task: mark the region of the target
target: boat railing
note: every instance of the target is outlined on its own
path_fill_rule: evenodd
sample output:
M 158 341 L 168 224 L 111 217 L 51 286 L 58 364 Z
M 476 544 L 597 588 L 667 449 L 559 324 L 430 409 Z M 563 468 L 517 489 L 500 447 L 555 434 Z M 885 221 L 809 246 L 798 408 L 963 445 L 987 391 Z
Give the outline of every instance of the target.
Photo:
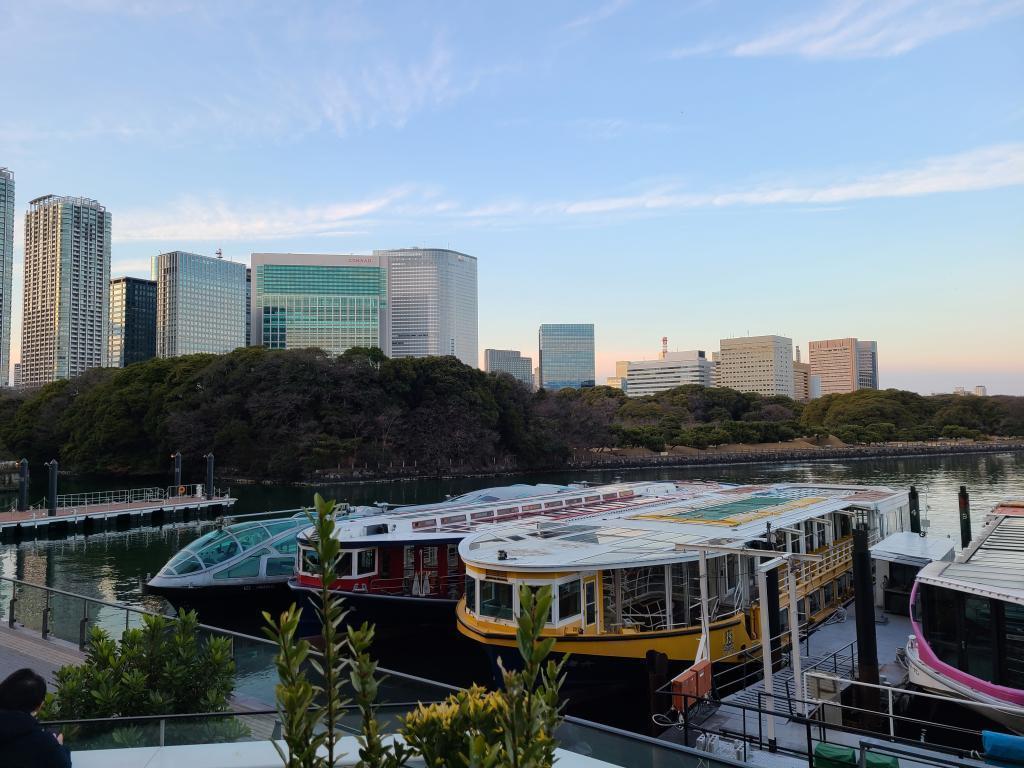
M 423 571 L 415 574 L 387 578 L 375 577 L 369 581 L 365 590 L 358 590 L 373 594 L 380 594 L 394 596 L 403 595 L 425 597 L 443 597 L 454 599 L 461 597 L 464 587 L 465 574 L 456 574 L 440 577 L 430 571 Z

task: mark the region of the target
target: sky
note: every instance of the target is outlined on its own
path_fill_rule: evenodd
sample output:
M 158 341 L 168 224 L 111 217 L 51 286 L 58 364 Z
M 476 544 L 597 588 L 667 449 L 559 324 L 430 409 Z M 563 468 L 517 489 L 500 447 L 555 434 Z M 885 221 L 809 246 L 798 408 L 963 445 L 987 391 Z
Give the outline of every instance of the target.
M 654 358 L 665 335 L 672 350 L 715 350 L 723 337 L 778 333 L 806 350 L 808 340 L 853 336 L 878 341 L 881 386 L 931 393 L 984 384 L 990 393 L 1024 394 L 1024 0 L 836 0 L 770 3 L 704 0 L 489 3 L 193 2 L 186 0 L 0 0 L 0 164 L 13 170 L 17 182 L 14 360 L 19 353 L 22 216 L 29 200 L 48 193 L 95 197 L 113 213 L 113 273 L 147 276 L 150 256 L 177 248 L 246 261 L 252 251 L 349 253 L 404 246 L 449 247 L 478 257 L 480 347 L 514 348 L 534 357 L 541 322 L 594 322 L 599 382 L 613 374 L 615 360 Z

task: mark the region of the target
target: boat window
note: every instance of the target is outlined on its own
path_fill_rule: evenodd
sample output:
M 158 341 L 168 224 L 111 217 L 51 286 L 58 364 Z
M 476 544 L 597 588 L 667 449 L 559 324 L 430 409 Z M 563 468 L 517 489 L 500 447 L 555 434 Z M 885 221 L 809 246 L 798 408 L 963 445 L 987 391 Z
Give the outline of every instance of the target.
M 297 539 L 290 537 L 277 542 L 274 546 L 277 551 L 283 554 L 287 554 L 294 555 L 298 548 L 298 544 Z
M 556 594 L 553 586 L 553 591 L 552 598 L 552 602 L 549 607 L 547 616 L 545 622 L 546 625 L 553 625 L 553 619 Z M 536 599 L 537 593 L 541 587 L 539 586 L 528 586 L 527 587 Z M 520 603 L 520 611 L 521 613 L 522 607 Z
M 923 632 L 926 641 L 940 660 L 955 667 L 959 667 L 959 644 L 957 636 L 957 604 L 956 593 L 950 590 L 927 585 L 923 591 L 923 617 L 924 621 Z
M 352 551 L 347 550 L 341 552 L 335 563 L 335 574 L 337 578 L 350 578 L 353 574 L 353 555 Z
M 197 552 L 213 540 L 219 538 L 229 538 L 229 535 L 222 529 L 218 529 L 209 532 L 189 544 L 186 548 L 188 551 Z
M 301 567 L 300 569 L 303 573 L 315 575 L 319 573 L 319 557 L 316 551 L 312 549 L 300 548 L 301 556 Z
M 264 552 L 257 552 L 231 567 L 224 569 L 213 574 L 213 579 L 253 578 L 259 576 L 260 562 Z
M 511 584 L 488 581 L 482 581 L 480 587 L 480 615 L 500 619 L 512 619 L 513 613 L 513 590 Z
M 477 613 L 476 598 L 476 581 L 474 578 L 467 576 L 465 580 L 465 594 L 467 611 L 468 610 L 473 613 Z
M 821 611 L 820 590 L 814 590 L 808 594 L 809 610 L 811 617 L 813 617 Z
M 593 581 L 587 581 L 584 586 L 585 594 L 585 624 L 590 625 L 596 623 L 596 583 Z
M 232 530 L 232 533 L 238 541 L 244 551 L 258 545 L 270 537 L 269 532 L 260 525 L 254 525 L 248 528 L 240 530 Z
M 424 568 L 437 568 L 437 547 L 424 547 L 422 551 L 422 564 Z
M 1024 689 L 1024 605 L 1006 602 L 1002 602 L 1004 625 L 1003 640 L 1004 644 L 1003 665 L 1001 676 L 1001 685 L 1016 689 Z
M 581 595 L 580 582 L 577 578 L 571 581 L 563 583 L 558 586 L 558 613 L 560 622 L 579 617 L 581 613 Z
M 226 535 L 217 539 L 211 544 L 199 552 L 199 556 L 206 567 L 208 567 L 219 564 L 239 554 L 240 550 L 238 543 L 231 537 Z
M 171 574 L 184 575 L 198 571 L 204 567 L 200 561 L 186 550 L 178 553 L 165 567 L 165 569 L 170 569 Z
M 449 544 L 447 548 L 447 565 L 449 573 L 451 573 L 458 570 L 459 561 L 458 556 L 458 547 L 454 544 Z
M 299 521 L 291 520 L 269 522 L 264 524 L 270 533 L 272 535 L 276 535 L 290 529 L 298 527 L 300 525 Z
M 376 569 L 376 549 L 371 548 L 360 550 L 357 554 L 357 575 L 365 575 L 373 573 Z
M 294 573 L 295 561 L 293 557 L 272 557 L 267 560 L 266 573 L 267 577 L 284 576 L 289 576 Z
M 963 599 L 964 633 L 964 642 L 963 647 L 966 653 L 966 672 L 972 676 L 990 682 L 994 682 L 994 650 L 993 643 L 994 635 L 992 603 L 988 598 L 964 594 Z
M 389 528 L 387 524 L 374 524 L 365 526 L 364 529 L 363 535 L 366 536 L 382 535 L 388 533 Z

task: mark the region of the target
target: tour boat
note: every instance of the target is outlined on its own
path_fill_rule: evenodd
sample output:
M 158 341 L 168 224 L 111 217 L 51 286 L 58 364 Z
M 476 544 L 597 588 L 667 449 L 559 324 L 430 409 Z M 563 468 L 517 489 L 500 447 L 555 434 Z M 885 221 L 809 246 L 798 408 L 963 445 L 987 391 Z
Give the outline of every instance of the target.
M 466 503 L 399 509 L 374 517 L 339 522 L 334 533 L 342 549 L 332 590 L 346 597 L 346 608 L 355 613 L 351 621 L 371 620 L 378 623 L 378 631 L 390 625 L 403 629 L 414 623 L 444 623 L 451 627 L 456 602 L 461 598 L 466 582 L 464 565 L 459 556 L 459 542 L 475 532 L 516 523 L 530 523 L 543 526 L 626 510 L 637 512 L 678 501 L 711 486 L 701 483 L 680 485 L 672 482 L 631 482 L 597 486 L 573 486 L 560 488 L 545 495 L 516 499 L 473 500 Z M 307 595 L 319 587 L 318 565 L 313 547 L 313 528 L 299 534 L 298 571 L 291 584 L 294 589 Z
M 907 656 L 911 683 L 924 689 L 961 698 L 980 713 L 1018 733 L 1024 733 L 1024 500 L 1001 502 L 987 517 L 979 536 L 952 562 L 932 562 L 918 573 L 911 598 L 913 635 L 908 639 Z
M 705 487 L 702 492 L 651 511 L 634 509 L 616 510 L 582 519 L 550 521 L 529 520 L 465 537 L 458 548 L 466 570 L 465 597 L 457 605 L 458 631 L 483 645 L 493 660 L 514 665 L 520 587 L 551 586 L 554 599 L 543 634 L 555 639 L 554 651 L 569 654 L 570 677 L 574 669 L 594 681 L 620 679 L 623 670 L 643 661 L 650 650 L 666 654 L 670 670 L 683 670 L 696 661 L 743 663 L 759 658 L 762 620 L 755 570 L 763 559 L 794 561 L 800 625 L 821 621 L 852 595 L 852 531 L 858 521 L 868 524 L 870 544 L 909 525 L 909 495 L 884 487 L 794 484 Z M 785 586 L 780 595 L 779 630 L 787 630 L 789 609 Z M 780 584 L 788 584 L 787 564 L 776 571 Z
M 225 614 L 259 616 L 262 610 L 275 610 L 285 607 L 293 597 L 287 583 L 295 572 L 298 533 L 309 526 L 309 511 L 296 511 L 294 515 L 258 521 L 247 521 L 219 527 L 196 540 L 177 553 L 146 585 L 146 592 L 163 596 L 176 607 L 194 608 L 207 616 Z M 400 507 L 400 514 L 431 513 L 470 504 L 544 496 L 572 490 L 570 486 L 547 484 L 530 485 L 520 484 L 505 487 L 479 489 L 441 502 Z M 342 504 L 335 508 L 337 519 L 350 521 L 389 514 L 389 505 L 353 506 Z

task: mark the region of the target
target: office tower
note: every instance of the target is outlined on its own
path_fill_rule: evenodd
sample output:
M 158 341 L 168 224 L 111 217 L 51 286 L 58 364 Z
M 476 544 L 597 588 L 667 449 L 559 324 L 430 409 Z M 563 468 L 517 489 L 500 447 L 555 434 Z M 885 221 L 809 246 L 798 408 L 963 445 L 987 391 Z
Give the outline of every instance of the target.
M 595 383 L 595 349 L 593 324 L 542 324 L 539 329 L 539 388 L 554 390 L 571 387 L 593 387 Z
M 122 367 L 153 358 L 156 354 L 157 283 L 153 281 L 130 277 L 121 277 L 110 280 L 110 296 L 108 350 L 108 367 Z
M 625 390 L 627 385 L 628 369 L 631 361 L 616 361 L 616 372 L 614 377 L 607 377 L 605 385 L 616 389 Z
M 877 341 L 872 341 L 857 340 L 858 369 L 858 389 L 879 389 L 878 378 Z
M 794 399 L 803 402 L 807 402 L 812 399 L 811 392 L 811 372 L 810 363 L 801 362 L 801 351 L 799 345 L 795 349 L 795 359 L 793 365 L 794 387 Z
M 487 372 L 503 372 L 512 376 L 531 389 L 533 388 L 533 363 L 532 358 L 522 356 L 520 350 L 509 350 L 485 349 L 484 354 L 485 363 L 483 368 Z
M 622 388 L 629 397 L 638 397 L 653 394 L 689 384 L 711 387 L 713 377 L 713 365 L 703 350 L 677 352 L 663 352 L 659 359 L 642 361 L 629 361 L 626 366 L 626 374 Z
M 959 396 L 966 396 L 968 393 L 965 387 L 961 386 L 955 386 L 952 394 Z
M 156 353 L 160 358 L 200 353 L 226 353 L 244 345 L 245 335 L 244 311 L 245 291 L 245 265 L 225 260 L 182 251 L 173 251 L 152 257 L 152 276 L 157 284 L 157 334 Z
M 252 336 L 251 332 L 252 324 L 252 272 L 251 268 L 246 268 L 246 292 L 244 309 L 245 319 L 245 346 L 251 346 L 252 342 Z
M 13 367 L 13 372 L 11 382 L 11 387 L 15 389 L 20 389 L 22 385 L 21 369 L 21 363 L 15 363 Z
M 717 386 L 745 392 L 752 392 L 767 396 L 783 395 L 789 397 L 794 396 L 793 361 L 793 347 L 791 339 L 774 335 L 722 339 L 720 343 L 719 363 Z
M 60 379 L 72 378 L 91 368 L 106 365 L 109 295 L 111 216 L 97 201 L 85 198 L 48 195 L 31 201 L 25 217 L 25 257 L 21 359 L 23 387 L 32 388 Z
M 856 338 L 842 338 L 809 342 L 809 359 L 812 374 L 821 377 L 821 395 L 850 393 L 859 389 L 860 368 L 858 362 L 858 342 Z
M 317 348 L 338 355 L 351 347 L 378 347 L 390 355 L 387 258 L 377 255 L 254 253 L 252 257 L 251 344 L 272 349 Z
M 410 248 L 374 251 L 374 255 L 388 262 L 388 285 L 391 315 L 391 356 L 398 358 L 443 355 L 454 355 L 467 365 L 478 367 L 478 341 L 477 258 L 445 249 Z
M 0 166 L 0 387 L 7 386 L 10 364 L 10 340 L 12 316 L 13 286 L 13 244 L 15 184 L 12 172 Z
M 979 396 L 983 397 L 987 396 L 987 387 L 983 385 L 978 385 L 974 387 L 973 393 L 975 396 Z

